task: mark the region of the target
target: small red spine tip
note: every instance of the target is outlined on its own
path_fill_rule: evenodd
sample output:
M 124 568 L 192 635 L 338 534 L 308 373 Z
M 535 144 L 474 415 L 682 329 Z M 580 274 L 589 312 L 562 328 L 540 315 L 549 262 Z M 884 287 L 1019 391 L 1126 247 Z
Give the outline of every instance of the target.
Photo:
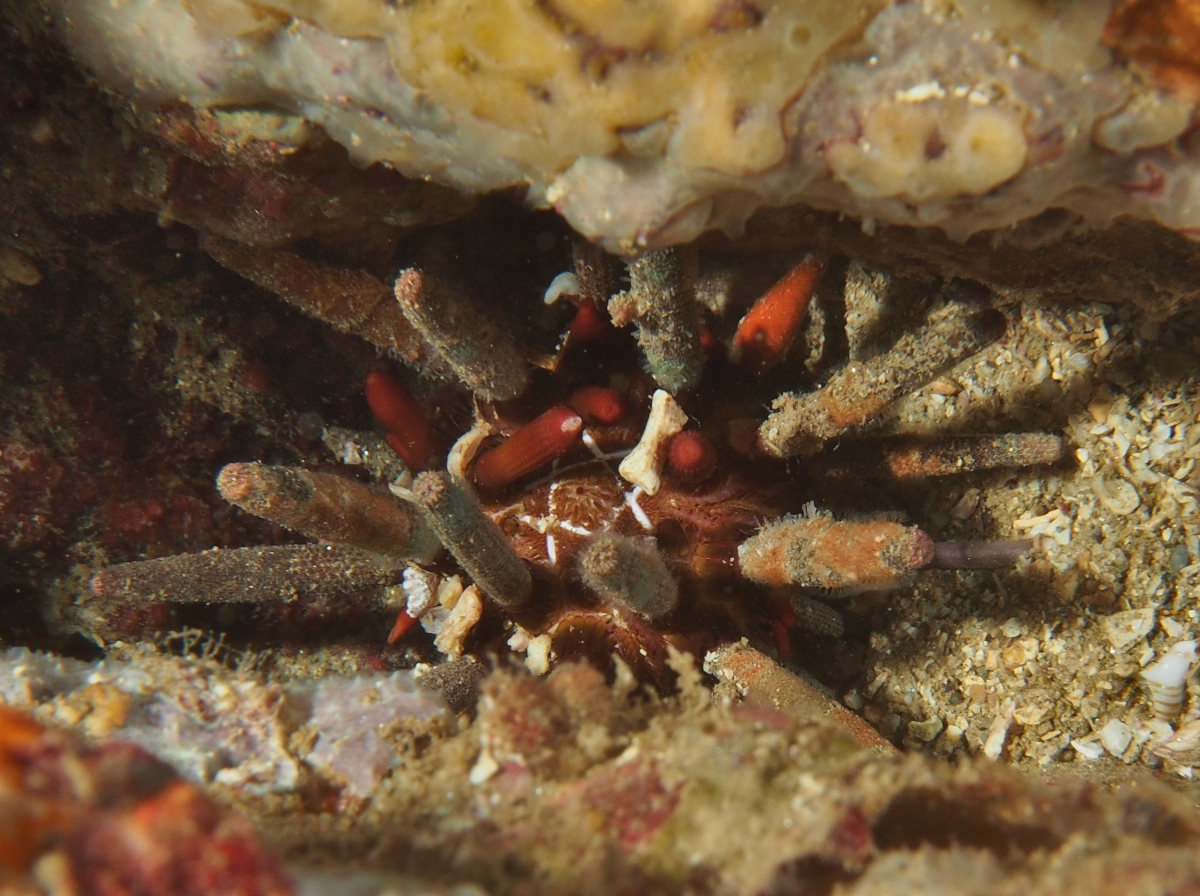
M 772 629 L 777 651 L 782 660 L 790 657 L 792 653 L 788 628 L 781 619 L 777 618 L 772 620 Z
M 770 598 L 770 604 L 772 616 L 772 630 L 778 653 L 781 658 L 786 659 L 790 657 L 792 652 L 790 640 L 790 631 L 796 624 L 797 618 L 786 591 L 774 591 Z
M 401 381 L 381 371 L 373 371 L 367 375 L 364 385 L 364 396 L 374 416 L 388 430 L 387 443 L 415 471 L 424 470 L 431 456 L 435 451 L 435 438 L 433 429 L 421 407 Z
M 570 405 L 588 424 L 612 425 L 620 421 L 625 415 L 625 403 L 621 396 L 613 390 L 603 387 L 585 387 L 572 394 Z
M 406 610 L 401 610 L 392 629 L 387 638 L 387 644 L 393 644 L 401 638 L 416 625 L 417 620 L 408 614 Z
M 592 299 L 584 299 L 579 303 L 576 313 L 569 326 L 568 334 L 572 342 L 583 342 L 595 340 L 603 336 L 611 326 Z
M 715 470 L 717 463 L 717 453 L 711 439 L 693 429 L 676 434 L 669 443 L 667 460 L 670 471 L 680 479 L 693 484 L 702 482 L 710 477 Z
M 706 359 L 718 356 L 723 355 L 724 349 L 723 343 L 718 339 L 706 322 L 701 321 L 699 328 L 700 348 Z
M 505 442 L 483 453 L 476 464 L 474 475 L 479 485 L 489 491 L 497 491 L 535 471 L 572 448 L 580 439 L 583 428 L 583 419 L 573 409 L 563 406 L 557 406 L 547 411 L 512 434 Z
M 810 254 L 760 298 L 740 322 L 733 341 L 733 356 L 757 373 L 761 373 L 773 365 L 788 351 L 807 313 L 812 297 L 825 265 L 824 257 Z

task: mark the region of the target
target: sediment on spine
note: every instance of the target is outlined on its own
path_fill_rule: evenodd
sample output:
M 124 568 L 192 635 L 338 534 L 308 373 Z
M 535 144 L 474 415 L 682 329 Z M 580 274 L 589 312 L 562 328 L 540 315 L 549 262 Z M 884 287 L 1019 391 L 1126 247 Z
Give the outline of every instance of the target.
M 361 468 L 367 471 L 376 482 L 387 484 L 402 478 L 409 473 L 408 467 L 382 437 L 376 434 L 335 426 L 325 426 L 321 436 L 322 442 L 340 463 Z
M 292 545 L 214 550 L 114 565 L 101 571 L 92 578 L 89 587 L 95 597 L 113 604 L 155 601 L 186 603 L 256 603 L 270 601 L 294 601 L 305 595 L 344 593 L 374 586 L 394 585 L 402 579 L 403 566 L 378 554 L 351 547 L 324 545 Z
M 355 335 L 386 351 L 398 359 L 414 366 L 428 362 L 427 353 L 418 334 L 397 306 L 386 283 L 363 271 L 327 267 L 314 264 L 287 250 L 249 247 L 224 238 L 207 236 L 201 245 L 218 263 L 285 300 L 309 315 L 345 333 Z
M 432 559 L 438 551 L 439 541 L 424 523 L 419 512 L 390 496 L 378 493 L 360 483 L 342 477 L 295 467 L 272 466 L 256 463 L 238 463 L 225 466 L 217 476 L 217 487 L 224 498 L 250 513 L 311 537 L 393 556 L 424 560 Z
M 718 684 L 714 691 L 714 698 L 746 704 L 751 707 L 775 710 L 808 723 L 816 719 L 838 726 L 860 746 L 887 755 L 894 755 L 897 750 L 863 719 L 831 699 L 815 686 L 781 666 L 765 654 L 743 643 L 729 644 L 707 654 L 704 660 L 704 671 L 717 678 Z
M 913 478 L 948 475 L 997 468 L 1011 468 L 1053 463 L 1061 459 L 1063 452 L 1063 438 L 1041 433 L 1013 433 L 1004 435 L 952 438 L 931 443 L 912 441 L 888 447 L 884 455 L 884 462 L 894 478 Z
M 470 492 L 445 472 L 425 472 L 416 478 L 412 491 L 416 503 L 426 510 L 428 523 L 461 566 L 490 597 L 506 609 L 517 610 L 528 601 L 532 588 L 532 580 L 529 572 L 507 538 Z
M 889 351 L 868 360 L 848 364 L 833 374 L 821 389 L 807 394 L 786 393 L 774 401 L 773 412 L 758 430 L 758 445 L 765 453 L 779 458 L 820 452 L 825 441 L 833 439 L 881 414 L 899 397 L 918 388 L 953 365 L 983 349 L 1003 333 L 1006 319 L 995 310 L 980 310 L 977 302 L 952 299 L 930 314 L 921 330 L 901 337 Z
M 572 242 L 572 250 L 575 273 L 579 286 L 579 298 L 584 301 L 593 301 L 599 309 L 605 307 L 613 294 L 617 292 L 620 280 L 616 259 L 601 247 L 592 243 L 581 237 L 576 236 Z
M 928 565 L 934 554 L 933 542 L 920 529 L 885 520 L 838 521 L 827 515 L 801 517 L 789 516 L 768 524 L 739 547 L 738 562 L 742 574 L 752 581 L 773 586 L 789 585 L 846 591 L 895 587 L 915 571 Z
M 608 601 L 624 604 L 647 618 L 661 617 L 672 611 L 678 602 L 679 596 L 678 586 L 659 551 L 651 544 L 611 533 L 605 533 L 592 538 L 580 553 L 578 562 L 580 577 L 587 588 Z
M 608 309 L 615 325 L 622 326 L 632 323 L 636 326 L 638 342 L 646 357 L 648 368 L 657 383 L 673 395 L 694 387 L 699 381 L 703 363 L 698 325 L 699 319 L 691 279 L 686 272 L 681 250 L 672 248 L 650 251 L 629 265 L 631 288 L 609 300 Z
M 509 335 L 466 295 L 450 283 L 414 268 L 400 271 L 394 287 L 395 297 L 404 316 L 465 386 L 483 398 L 497 401 L 515 398 L 523 392 L 529 381 L 528 365 L 519 348 Z
M 843 449 L 825 461 L 817 460 L 821 475 L 841 477 L 862 477 L 864 472 L 902 479 L 944 476 L 989 469 L 1014 468 L 1054 463 L 1062 458 L 1064 445 L 1062 437 L 1041 433 L 1014 433 L 1010 434 L 948 438 L 935 440 L 921 439 L 892 440 Z

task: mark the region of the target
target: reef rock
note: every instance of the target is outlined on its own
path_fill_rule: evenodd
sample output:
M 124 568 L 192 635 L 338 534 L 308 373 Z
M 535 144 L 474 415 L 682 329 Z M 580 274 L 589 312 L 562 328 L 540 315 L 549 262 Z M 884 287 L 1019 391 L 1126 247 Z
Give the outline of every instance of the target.
M 1200 169 L 1190 130 L 1197 90 L 1187 51 L 1200 31 L 1181 3 L 1001 0 L 890 4 L 881 0 L 656 0 L 648 3 L 512 0 L 480 4 L 459 0 L 398 4 L 377 0 L 129 0 L 52 0 L 71 50 L 105 83 L 145 110 L 184 104 L 199 108 L 276 106 L 320 125 L 361 164 L 384 161 L 408 177 L 430 180 L 473 193 L 520 186 L 532 206 L 555 206 L 580 233 L 623 251 L 685 242 L 712 228 L 736 235 L 756 209 L 802 204 L 874 222 L 941 227 L 953 240 L 1009 226 L 1053 208 L 1065 208 L 1099 228 L 1122 214 L 1152 220 L 1186 234 L 1200 227 Z

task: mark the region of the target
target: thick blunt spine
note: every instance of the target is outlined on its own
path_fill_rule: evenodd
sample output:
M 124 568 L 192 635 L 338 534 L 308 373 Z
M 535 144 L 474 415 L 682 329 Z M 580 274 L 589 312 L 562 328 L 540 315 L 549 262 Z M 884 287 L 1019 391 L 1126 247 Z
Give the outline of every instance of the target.
M 288 250 L 250 247 L 221 237 L 207 236 L 201 246 L 219 263 L 341 332 L 356 335 L 406 363 L 417 365 L 426 362 L 428 354 L 417 332 L 397 306 L 386 283 L 365 272 L 317 265 Z
M 889 351 L 866 361 L 851 363 L 837 371 L 820 390 L 807 394 L 787 393 L 775 400 L 773 412 L 759 429 L 758 444 L 763 453 L 780 458 L 817 453 L 827 441 L 865 423 L 882 413 L 899 397 L 919 387 L 963 359 L 976 353 L 1004 333 L 1005 317 L 995 310 L 980 311 L 974 302 L 950 301 L 933 313 L 920 331 L 902 337 Z
M 732 344 L 731 359 L 748 367 L 752 372 L 760 374 L 782 359 L 791 346 L 806 316 L 818 282 L 825 266 L 824 257 L 814 254 L 805 258 L 767 292 L 758 299 L 739 324 Z
M 934 556 L 934 544 L 922 530 L 887 520 L 840 521 L 821 514 L 813 517 L 786 517 L 767 525 L 740 546 L 738 553 L 739 566 L 743 575 L 752 581 L 771 586 L 796 585 L 837 591 L 878 589 L 896 586 L 914 572 L 928 565 Z
M 529 599 L 532 588 L 532 580 L 529 572 L 505 535 L 483 509 L 474 496 L 445 472 L 425 472 L 416 478 L 412 490 L 416 502 L 426 510 L 428 523 L 461 566 L 483 590 L 499 604 L 509 610 L 519 610 Z
M 381 371 L 373 371 L 367 375 L 364 384 L 364 396 L 373 415 L 388 431 L 387 442 L 410 468 L 419 472 L 426 469 L 432 456 L 436 450 L 436 434 L 423 409 L 401 381 Z
M 674 395 L 692 388 L 699 382 L 703 364 L 698 323 L 699 315 L 691 282 L 684 269 L 682 254 L 678 249 L 651 250 L 629 265 L 631 289 L 612 298 L 608 307 L 614 324 L 621 326 L 634 323 L 637 329 L 638 343 L 645 355 L 650 373 L 661 387 Z
M 411 268 L 400 272 L 394 287 L 395 296 L 405 317 L 437 354 L 454 372 L 464 385 L 483 398 L 497 401 L 515 398 L 523 392 L 529 381 L 528 365 L 518 346 L 507 333 L 457 288 L 417 269 Z
M 863 719 L 828 697 L 816 687 L 778 664 L 769 657 L 743 643 L 725 645 L 707 654 L 704 661 L 704 671 L 714 676 L 719 683 L 714 692 L 756 708 L 772 709 L 802 721 L 820 720 L 840 728 L 860 746 L 885 755 L 895 755 L 897 750 Z
M 674 609 L 679 599 L 679 589 L 661 554 L 653 544 L 611 533 L 605 533 L 593 537 L 580 553 L 578 561 L 580 576 L 585 586 L 593 592 L 611 602 L 624 604 L 643 616 L 651 619 L 664 616 Z
M 517 430 L 506 441 L 482 454 L 476 464 L 474 475 L 479 485 L 487 491 L 497 491 L 535 472 L 569 451 L 579 443 L 583 429 L 583 421 L 575 411 L 565 405 L 550 409 Z
M 114 565 L 97 573 L 90 581 L 90 590 L 97 598 L 115 605 L 156 600 L 183 603 L 254 603 L 270 601 L 293 601 L 307 594 L 333 594 L 398 583 L 401 579 L 403 564 L 393 564 L 379 554 L 350 547 L 323 545 L 295 545 L 285 546 L 224 549 Z
M 256 463 L 235 463 L 222 468 L 217 478 L 217 487 L 224 498 L 250 513 L 311 537 L 392 556 L 428 560 L 438 552 L 438 542 L 415 510 L 390 496 L 378 493 L 360 483 L 338 476 L 292 467 L 272 466 Z
M 941 476 L 997 468 L 1016 468 L 1057 462 L 1063 456 L 1063 438 L 1041 433 L 1012 433 L 1003 435 L 951 438 L 933 443 L 914 441 L 888 447 L 884 453 L 883 463 L 892 476 L 899 479 Z
M 810 462 L 822 475 L 843 478 L 884 477 L 895 479 L 911 479 L 946 476 L 991 469 L 1014 468 L 1055 463 L 1063 457 L 1064 443 L 1061 437 L 1043 433 L 1009 433 L 1009 434 L 928 439 L 890 439 L 842 448 L 838 452 L 821 455 Z

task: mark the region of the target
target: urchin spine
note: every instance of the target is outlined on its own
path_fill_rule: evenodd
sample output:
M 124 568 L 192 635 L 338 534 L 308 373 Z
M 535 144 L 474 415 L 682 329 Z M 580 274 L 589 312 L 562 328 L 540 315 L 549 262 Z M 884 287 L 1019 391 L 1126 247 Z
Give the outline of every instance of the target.
M 767 524 L 738 548 L 738 561 L 742 574 L 751 581 L 772 586 L 795 585 L 841 591 L 889 588 L 900 584 L 912 573 L 928 565 L 934 556 L 934 543 L 921 529 L 888 520 L 837 521 L 829 515 L 815 513 L 804 516 L 788 516 Z
M 645 617 L 653 619 L 670 613 L 679 601 L 678 586 L 659 551 L 651 543 L 611 533 L 603 533 L 592 538 L 580 553 L 578 564 L 581 579 L 587 588 L 606 600 L 623 604 Z
M 289 602 L 309 594 L 336 594 L 375 586 L 396 584 L 402 576 L 403 564 L 390 563 L 379 554 L 350 547 L 310 544 L 214 550 L 199 553 L 175 555 L 151 560 L 116 564 L 97 573 L 88 584 L 93 596 L 113 605 L 160 600 L 181 603 L 256 603 L 274 600 Z
M 978 352 L 1004 332 L 1005 318 L 994 310 L 980 311 L 974 302 L 953 299 L 934 311 L 920 330 L 900 338 L 890 350 L 866 361 L 851 363 L 837 371 L 820 390 L 806 394 L 786 393 L 774 401 L 773 412 L 759 429 L 758 446 L 767 454 L 778 458 L 815 454 L 827 442 L 879 415 L 899 397 L 914 390 L 959 361 Z
M 428 523 L 460 565 L 491 598 L 508 610 L 519 610 L 529 599 L 532 588 L 531 575 L 505 535 L 469 491 L 445 472 L 425 472 L 413 482 L 412 493 L 417 504 L 426 510 Z
M 528 365 L 519 348 L 510 336 L 465 294 L 449 283 L 414 268 L 402 270 L 394 284 L 395 297 L 405 318 L 455 373 L 464 385 L 483 398 L 496 401 L 511 399 L 521 394 L 529 383 Z
M 392 556 L 423 560 L 433 559 L 440 545 L 415 509 L 350 479 L 296 467 L 272 466 L 256 463 L 235 463 L 223 467 L 217 478 L 217 488 L 225 499 L 252 514 L 308 536 Z
M 632 322 L 636 325 L 638 342 L 645 355 L 649 371 L 658 384 L 673 395 L 694 387 L 699 381 L 702 370 L 702 357 L 698 324 L 698 311 L 690 278 L 686 275 L 681 250 L 673 248 L 649 251 L 629 265 L 630 289 L 612 298 L 607 307 L 615 325 L 622 326 Z

